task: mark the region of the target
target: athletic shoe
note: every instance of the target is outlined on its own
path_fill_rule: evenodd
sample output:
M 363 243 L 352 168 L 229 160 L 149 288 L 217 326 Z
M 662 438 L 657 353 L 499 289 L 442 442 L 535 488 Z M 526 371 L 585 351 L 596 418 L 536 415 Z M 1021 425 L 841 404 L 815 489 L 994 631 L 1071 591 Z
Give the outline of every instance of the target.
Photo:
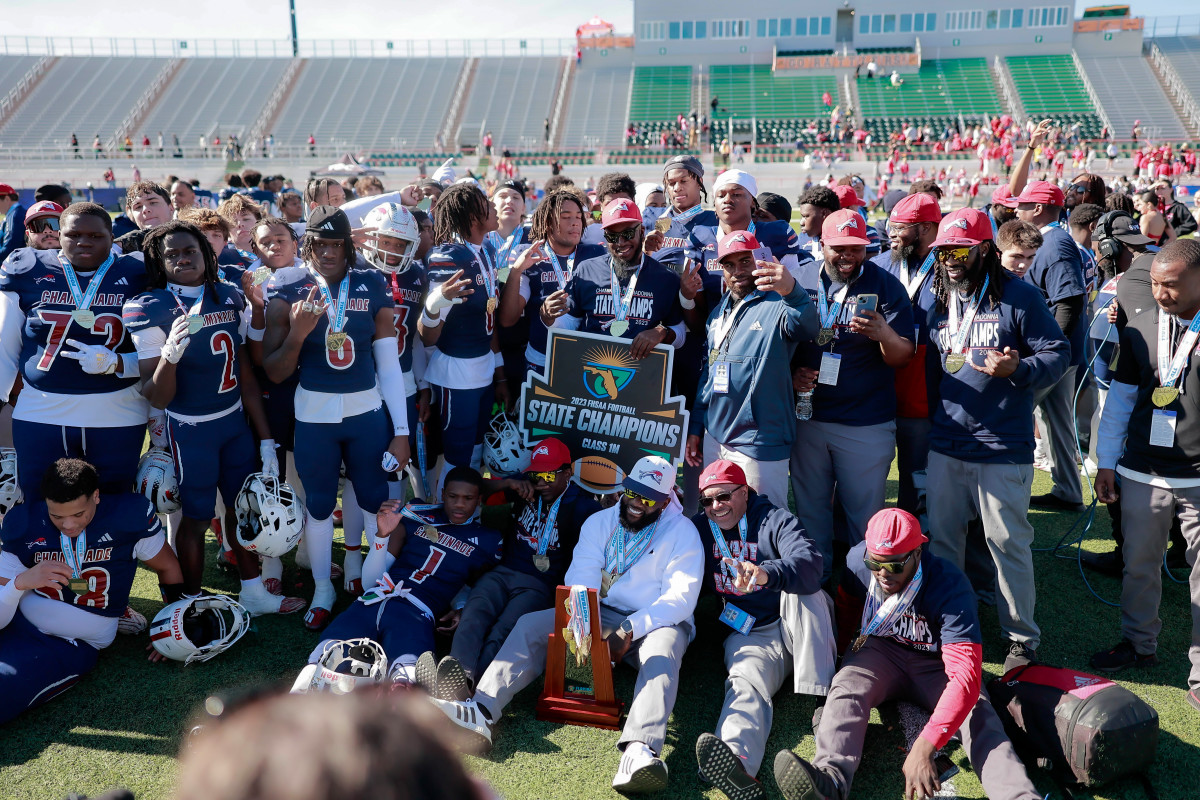
M 264 588 L 269 594 L 276 595 L 282 595 L 282 584 L 280 579 L 276 578 L 264 578 L 262 582 Z
M 1153 667 L 1159 663 L 1156 653 L 1143 654 L 1137 653 L 1132 642 L 1127 639 L 1122 639 L 1118 644 L 1110 649 L 1096 653 L 1091 658 L 1090 663 L 1093 668 L 1105 673 L 1114 673 L 1130 667 Z
M 472 746 L 470 749 L 479 752 L 488 752 L 492 746 L 492 733 L 493 723 L 474 699 L 461 702 L 430 697 L 430 701 L 446 715 L 464 733 Z
M 627 744 L 611 787 L 624 794 L 652 793 L 662 791 L 668 786 L 668 771 L 664 762 L 653 753 L 644 743 L 635 741 Z
M 257 591 L 242 591 L 239 596 L 238 601 L 253 617 L 271 614 L 280 614 L 284 615 L 296 613 L 304 609 L 306 603 L 302 598 L 292 597 L 286 597 L 269 593 L 264 587 L 260 586 Z
M 437 682 L 437 663 L 433 652 L 425 651 L 417 660 L 414 672 L 416 684 L 432 695 L 434 695 Z
M 1035 495 L 1030 498 L 1030 505 L 1049 510 L 1054 510 L 1080 512 L 1084 510 L 1085 506 L 1080 502 L 1074 502 L 1063 499 L 1051 493 L 1040 495 Z
M 347 547 L 344 556 L 344 569 L 343 584 L 344 590 L 356 597 L 362 595 L 363 591 L 361 578 L 363 557 L 360 548 Z
M 461 702 L 468 700 L 473 694 L 471 682 L 460 663 L 452 656 L 447 655 L 437 664 L 435 685 L 433 694 L 437 699 Z
M 1053 469 L 1053 465 L 1049 461 L 1035 453 L 1033 465 L 1036 469 L 1047 473 L 1051 473 Z
M 238 566 L 232 551 L 228 550 L 220 549 L 217 556 L 217 566 L 223 571 L 235 574 L 238 572 Z
M 835 785 L 829 776 L 789 750 L 782 750 L 776 755 L 773 771 L 778 787 L 786 800 L 836 800 L 838 795 Z
M 1187 693 L 1186 698 L 1187 703 L 1195 710 L 1200 711 L 1200 696 L 1197 695 L 1196 690 L 1192 689 Z
M 1003 666 L 1003 674 L 1008 674 L 1011 670 L 1037 662 L 1037 655 L 1036 651 L 1019 642 L 1011 642 Z
M 332 621 L 332 613 L 329 609 L 318 607 L 310 607 L 304 617 L 304 625 L 306 629 L 316 632 L 324 629 Z
M 334 527 L 342 527 L 343 523 L 343 514 L 342 509 L 338 508 L 333 511 L 332 516 Z
M 118 633 L 132 635 L 136 635 L 145 631 L 148 626 L 148 622 L 145 616 L 128 605 L 118 621 Z
M 763 786 L 753 777 L 748 774 L 741 759 L 731 750 L 727 744 L 713 734 L 703 733 L 696 741 L 696 754 L 701 778 L 724 794 L 731 800 L 766 800 L 767 794 Z
M 1123 557 L 1121 547 L 1106 553 L 1093 553 L 1085 552 L 1080 555 L 1080 562 L 1084 568 L 1112 577 L 1120 578 L 1123 573 Z

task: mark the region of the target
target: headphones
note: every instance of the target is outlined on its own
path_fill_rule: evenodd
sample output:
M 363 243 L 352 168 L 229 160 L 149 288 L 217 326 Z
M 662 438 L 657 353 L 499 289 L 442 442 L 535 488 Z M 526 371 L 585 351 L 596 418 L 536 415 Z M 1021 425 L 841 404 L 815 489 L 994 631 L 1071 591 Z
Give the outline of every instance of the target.
M 1094 236 L 1097 252 L 1101 259 L 1111 260 L 1117 258 L 1124 246 L 1120 241 L 1114 238 L 1112 227 L 1115 220 L 1122 217 L 1133 219 L 1131 215 L 1124 211 L 1117 210 L 1104 213 L 1097 221 Z

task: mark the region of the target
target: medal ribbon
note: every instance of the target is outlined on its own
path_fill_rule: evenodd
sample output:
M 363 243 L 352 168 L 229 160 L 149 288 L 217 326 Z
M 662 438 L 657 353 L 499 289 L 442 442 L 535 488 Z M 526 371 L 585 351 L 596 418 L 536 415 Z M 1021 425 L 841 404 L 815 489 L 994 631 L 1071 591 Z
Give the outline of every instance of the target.
M 901 277 L 910 298 L 915 301 L 916 295 L 925 278 L 929 273 L 935 261 L 934 254 L 936 251 L 931 249 L 929 254 L 918 270 L 915 276 L 910 280 L 907 276 L 907 264 L 902 264 L 903 273 Z
M 818 297 L 820 324 L 821 329 L 832 330 L 843 304 L 849 288 L 849 283 L 843 285 L 841 289 L 835 294 L 835 300 L 831 307 L 829 298 L 822 279 L 817 293 Z
M 702 204 L 698 203 L 688 210 L 671 215 L 671 218 L 676 222 L 683 224 L 699 214 L 702 213 L 703 209 Z
M 624 574 L 628 569 L 634 565 L 648 547 L 658 523 L 658 519 L 647 529 L 643 529 L 632 542 L 627 542 L 627 532 L 622 524 L 618 524 L 605 549 L 606 571 L 613 573 L 618 577 Z
M 504 242 L 502 246 L 504 251 L 497 253 L 499 262 L 503 266 L 509 266 L 511 258 L 512 250 L 520 241 L 526 228 L 522 225 L 518 225 Z
M 556 277 L 556 280 L 560 289 L 565 289 L 567 280 L 573 275 L 574 265 L 577 253 L 577 249 L 573 251 L 567 258 L 566 276 L 563 275 L 560 267 L 558 255 L 547 245 L 543 248 L 546 255 L 548 256 Z
M 496 298 L 498 294 L 497 287 L 498 277 L 486 245 L 480 245 L 476 253 L 477 258 L 480 262 L 481 266 L 480 270 L 482 275 L 489 300 Z
M 350 275 L 348 269 L 339 286 L 339 296 L 335 305 L 331 296 L 328 284 L 320 274 L 314 270 L 309 270 L 316 283 L 326 304 L 326 315 L 329 320 L 329 328 L 331 332 L 340 333 L 345 326 L 346 310 L 349 292 Z
M 972 299 L 960 322 L 958 315 L 958 297 L 952 297 L 949 306 L 950 354 L 960 354 L 965 352 L 965 347 L 974 318 L 981 303 L 988 289 L 990 277 L 986 276 L 982 286 Z
M 728 350 L 728 343 L 731 338 L 734 329 L 748 303 L 764 296 L 757 290 L 742 300 L 731 310 L 726 313 L 726 309 L 732 296 L 728 294 L 722 299 L 720 308 L 721 312 L 710 328 L 712 332 L 713 338 L 711 349 L 719 351 L 718 358 Z
M 450 523 L 434 523 L 432 515 L 423 515 L 419 512 L 426 512 L 443 508 L 441 504 L 426 504 L 408 503 L 401 510 L 401 515 L 413 521 L 435 527 L 435 528 Z
M 628 288 L 624 294 L 620 294 L 620 285 L 615 270 L 610 259 L 611 292 L 613 301 L 614 320 L 623 321 L 627 319 L 628 311 L 631 304 L 642 264 L 640 262 L 638 269 L 633 271 Z
M 538 526 L 537 537 L 537 554 L 541 556 L 547 553 L 555 527 L 560 505 L 565 495 L 565 491 L 551 506 L 544 521 Z M 539 496 L 537 513 L 538 519 L 542 520 L 542 500 Z
M 71 570 L 73 578 L 80 578 L 86 552 L 86 529 L 75 538 L 74 550 L 72 550 L 71 539 L 67 535 L 60 533 L 60 544 L 64 560 Z
M 861 635 L 867 636 L 891 630 L 894 623 L 910 610 L 923 583 L 923 565 L 918 564 L 918 568 L 907 586 L 899 593 L 885 598 L 877 580 L 872 579 L 864 607 L 861 625 Z
M 185 316 L 201 316 L 201 308 L 203 304 L 203 286 L 199 287 L 200 291 L 195 301 L 189 310 L 185 304 L 180 299 L 182 295 L 169 285 L 168 288 L 179 309 L 184 311 Z M 180 289 L 193 287 L 177 287 Z
M 1200 313 L 1194 317 L 1173 355 L 1171 351 L 1171 342 L 1173 338 L 1174 318 L 1159 308 L 1158 313 L 1158 368 L 1161 387 L 1168 388 L 1173 387 L 1179 379 L 1200 336 Z
M 115 257 L 111 252 L 105 261 L 94 272 L 86 292 L 81 290 L 78 278 L 73 267 L 60 251 L 59 259 L 75 305 L 80 310 L 88 310 L 94 299 L 105 275 L 115 261 Z
M 426 440 L 425 427 L 423 423 L 418 423 L 416 427 L 416 438 L 418 462 L 422 486 L 425 494 L 428 495 L 429 491 L 427 475 L 427 445 Z
M 716 545 L 722 557 L 735 560 L 725 538 L 724 533 L 713 521 L 709 520 L 709 525 Z M 738 531 L 742 546 L 742 554 L 745 555 L 748 535 L 748 529 L 745 513 L 738 523 Z M 732 581 L 736 576 L 736 568 L 722 560 L 721 564 L 722 570 Z
M 590 636 L 591 629 L 590 610 L 587 594 L 587 587 L 583 585 L 571 586 L 568 598 L 568 628 L 574 638 L 577 653 L 585 650 L 584 646 Z

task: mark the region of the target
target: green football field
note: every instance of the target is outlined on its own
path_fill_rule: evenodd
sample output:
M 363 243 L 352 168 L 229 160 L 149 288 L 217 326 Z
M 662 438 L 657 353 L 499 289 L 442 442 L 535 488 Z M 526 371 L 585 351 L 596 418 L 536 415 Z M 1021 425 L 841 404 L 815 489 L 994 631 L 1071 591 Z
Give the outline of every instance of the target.
M 217 690 L 261 684 L 290 684 L 319 635 L 304 631 L 299 616 L 256 619 L 255 629 L 230 651 L 203 665 L 150 664 L 145 661 L 146 636 L 122 637 L 103 654 L 97 669 L 63 697 L 8 724 L 0 733 L 0 798 L 54 800 L 72 791 L 94 795 L 112 786 L 128 786 L 140 800 L 170 797 L 176 774 L 176 758 L 187 719 L 207 694 Z M 496 729 L 495 748 L 487 758 L 468 758 L 469 767 L 509 800 L 618 796 L 609 787 L 618 762 L 617 732 L 543 723 L 534 719 L 534 704 L 541 687 L 540 679 L 516 700 Z M 1162 800 L 1197 797 L 1196 777 L 1200 770 L 1200 715 L 1184 703 L 1190 621 L 1187 588 L 1165 580 L 1158 668 L 1122 674 L 1123 683 L 1157 709 L 1162 727 L 1158 755 L 1150 776 Z M 663 755 L 671 773 L 666 798 L 721 797 L 717 791 L 704 791 L 698 781 L 694 753 L 695 738 L 715 725 L 723 693 L 722 627 L 716 620 L 716 605 L 707 597 L 698 608 L 699 635 L 685 657 L 679 695 Z M 1119 639 L 1119 610 L 1099 603 L 1084 586 L 1076 562 L 1043 552 L 1034 555 L 1038 578 L 1037 618 L 1044 635 L 1040 656 L 1048 663 L 1086 670 L 1089 654 Z M 903 741 L 899 733 L 873 723 L 852 795 L 861 798 L 898 798 L 902 792 Z M 776 715 L 761 778 L 775 792 L 769 766 L 776 750 L 789 747 L 810 758 L 815 750 L 810 723 L 817 699 L 785 691 L 776 696 Z M 994 609 L 982 608 L 986 680 L 997 673 L 1004 654 Z M 1052 547 L 1076 520 L 1073 514 L 1033 512 L 1038 547 Z M 140 569 L 132 604 L 150 618 L 161 607 L 153 575 Z M 960 797 L 985 797 L 960 747 L 951 755 L 963 769 L 952 781 Z M 1101 509 L 1084 547 L 1101 552 L 1111 548 L 1107 513 Z M 1128 779 L 1097 790 L 1094 798 L 1144 798 L 1139 783 Z M 618 696 L 629 702 L 635 673 L 623 666 L 615 674 Z M 217 591 L 236 592 L 236 582 L 211 568 L 205 586 Z M 1094 588 L 1110 601 L 1118 599 L 1118 581 L 1094 577 Z M 308 598 L 310 586 L 299 586 L 291 569 L 285 575 L 285 585 Z M 1050 490 L 1049 475 L 1036 471 L 1035 494 Z M 1034 773 L 1043 792 L 1056 789 L 1044 774 Z

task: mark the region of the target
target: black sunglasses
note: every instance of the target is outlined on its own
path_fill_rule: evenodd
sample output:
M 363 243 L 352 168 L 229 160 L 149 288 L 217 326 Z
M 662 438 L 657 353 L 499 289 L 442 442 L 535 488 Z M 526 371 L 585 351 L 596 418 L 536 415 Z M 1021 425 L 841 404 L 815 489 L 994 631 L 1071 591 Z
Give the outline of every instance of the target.
M 640 230 L 638 226 L 633 227 L 617 232 L 611 232 L 605 231 L 603 235 L 606 241 L 612 244 L 616 244 L 622 242 L 632 241 Z
M 901 574 L 909 561 L 917 554 L 918 550 L 914 550 L 908 554 L 905 558 L 899 561 L 876 561 L 872 559 L 864 557 L 864 565 L 872 572 L 876 572 L 882 570 L 890 574 Z
M 34 234 L 39 234 L 48 229 L 56 231 L 60 231 L 60 219 L 57 217 L 40 217 L 27 222 L 27 226 Z
M 717 502 L 724 504 L 729 503 L 737 489 L 734 490 L 721 492 L 715 495 L 702 495 L 700 498 L 700 503 L 704 508 L 708 508 L 712 506 Z

